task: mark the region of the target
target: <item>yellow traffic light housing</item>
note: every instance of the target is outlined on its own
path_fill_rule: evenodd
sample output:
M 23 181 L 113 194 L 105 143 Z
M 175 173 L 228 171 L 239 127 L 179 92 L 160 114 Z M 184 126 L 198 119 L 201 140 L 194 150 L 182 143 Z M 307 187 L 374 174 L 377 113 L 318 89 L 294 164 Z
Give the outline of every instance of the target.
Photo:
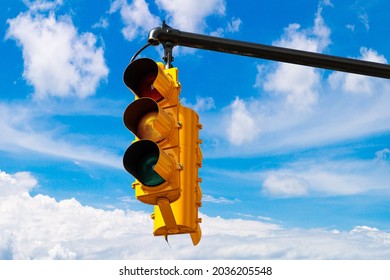
M 164 235 L 189 233 L 195 246 L 200 241 L 201 235 L 198 214 L 198 208 L 201 204 L 201 191 L 199 185 L 198 170 L 201 165 L 202 157 L 200 149 L 199 130 L 201 126 L 196 112 L 181 105 L 179 99 L 181 87 L 178 81 L 178 68 L 164 69 L 164 65 L 147 58 L 141 58 L 130 63 L 124 73 L 124 81 L 126 85 L 135 95 L 135 101 L 130 104 L 125 111 L 123 119 L 126 127 L 135 135 L 135 139 L 125 153 L 123 159 L 124 168 L 137 179 L 132 185 L 135 190 L 136 198 L 144 203 L 155 205 L 155 210 L 152 216 L 154 220 L 154 235 Z
M 198 209 L 201 205 L 201 201 L 202 193 L 199 184 L 201 180 L 198 176 L 198 170 L 201 166 L 202 158 L 202 154 L 200 148 L 201 141 L 199 138 L 199 131 L 201 127 L 198 116 L 194 110 L 180 106 L 179 109 L 179 119 L 181 123 L 181 128 L 179 133 L 180 139 L 180 159 L 183 167 L 180 173 L 181 194 L 179 199 L 170 204 L 175 217 L 177 226 L 173 228 L 168 225 L 164 218 L 161 207 L 156 207 L 153 215 L 154 223 L 154 235 L 164 235 L 189 233 L 194 245 L 198 244 L 201 238 L 201 233 L 200 224 L 201 220 L 198 216 Z
M 177 69 L 164 70 L 164 65 L 147 58 L 134 60 L 124 71 L 124 83 L 134 92 L 136 100 L 127 107 L 124 114 L 124 124 L 137 138 L 124 154 L 123 163 L 126 170 L 136 178 L 133 187 L 136 191 L 136 197 L 141 201 L 148 204 L 156 205 L 159 198 L 166 197 L 172 202 L 178 199 L 180 195 L 179 176 L 178 172 L 179 162 L 178 105 L 178 98 L 180 91 L 180 85 L 177 81 Z

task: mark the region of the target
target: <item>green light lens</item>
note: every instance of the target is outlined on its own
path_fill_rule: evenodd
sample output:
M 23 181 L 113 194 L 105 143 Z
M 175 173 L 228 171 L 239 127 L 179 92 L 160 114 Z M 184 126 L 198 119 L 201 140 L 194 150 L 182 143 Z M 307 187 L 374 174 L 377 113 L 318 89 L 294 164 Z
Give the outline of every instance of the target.
M 143 157 L 140 161 L 138 167 L 137 173 L 140 181 L 145 185 L 153 187 L 153 186 L 157 186 L 161 184 L 165 181 L 154 169 L 154 167 L 156 164 L 158 160 L 158 153 L 147 154 L 144 158 Z

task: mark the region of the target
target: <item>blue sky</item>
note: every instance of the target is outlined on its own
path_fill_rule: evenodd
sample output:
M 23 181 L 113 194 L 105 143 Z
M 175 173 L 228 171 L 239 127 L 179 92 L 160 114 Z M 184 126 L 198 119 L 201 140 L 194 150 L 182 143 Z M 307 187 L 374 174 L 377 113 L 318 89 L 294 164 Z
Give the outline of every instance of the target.
M 200 209 L 203 236 L 199 246 L 193 247 L 189 236 L 170 237 L 170 249 L 163 240 L 152 235 L 151 207 L 136 200 L 131 185 L 133 178 L 122 168 L 122 157 L 133 138 L 122 122 L 123 111 L 135 96 L 123 84 L 122 74 L 133 54 L 146 43 L 148 32 L 166 20 L 170 26 L 185 31 L 385 63 L 390 58 L 390 38 L 387 33 L 389 4 L 385 0 L 369 1 L 249 1 L 211 0 L 207 1 L 151 0 L 117 0 L 96 2 L 91 0 L 7 1 L 0 13 L 1 30 L 0 137 L 0 259 L 147 259 L 151 258 L 206 259 L 258 258 L 279 259 L 388 259 L 390 255 L 390 82 L 386 80 L 226 54 L 180 47 L 174 49 L 174 66 L 179 68 L 179 79 L 182 85 L 181 102 L 198 111 L 203 128 L 201 132 L 203 157 L 202 178 L 203 205 Z M 140 56 L 160 61 L 164 50 L 160 46 L 147 48 Z

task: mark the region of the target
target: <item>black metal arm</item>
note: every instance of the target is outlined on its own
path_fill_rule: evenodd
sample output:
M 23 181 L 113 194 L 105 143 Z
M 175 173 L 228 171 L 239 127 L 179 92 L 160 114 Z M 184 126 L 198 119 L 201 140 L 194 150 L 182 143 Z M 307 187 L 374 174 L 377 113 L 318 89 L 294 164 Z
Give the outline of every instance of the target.
M 186 32 L 171 28 L 164 22 L 162 26 L 152 29 L 149 34 L 148 42 L 152 45 L 164 44 L 168 42 L 175 45 L 221 52 L 265 59 L 308 66 L 321 68 L 363 75 L 390 79 L 390 65 L 385 64 L 334 56 L 311 52 L 280 47 L 259 44 L 210 36 Z

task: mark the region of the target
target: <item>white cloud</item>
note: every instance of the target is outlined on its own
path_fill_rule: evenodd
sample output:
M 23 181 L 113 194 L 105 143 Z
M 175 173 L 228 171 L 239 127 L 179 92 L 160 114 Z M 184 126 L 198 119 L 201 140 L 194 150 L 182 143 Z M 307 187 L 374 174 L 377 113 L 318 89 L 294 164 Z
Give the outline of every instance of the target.
M 225 13 L 226 5 L 224 0 L 200 0 L 196 1 L 190 0 L 156 0 L 156 4 L 158 5 L 160 9 L 166 11 L 170 18 L 169 22 L 174 28 L 181 29 L 188 32 L 203 32 L 206 27 L 205 18 L 211 15 L 224 15 Z
M 263 182 L 263 193 L 275 197 L 291 197 L 311 195 L 330 196 L 356 195 L 376 191 L 382 191 L 386 192 L 390 191 L 388 183 L 390 179 L 390 166 L 386 159 L 386 149 L 377 152 L 375 158 L 368 160 L 338 160 L 316 159 L 316 161 L 305 161 L 303 160 L 292 163 L 287 167 L 265 173 L 265 178 Z
M 24 66 L 23 76 L 34 88 L 36 98 L 41 99 L 51 96 L 64 97 L 75 96 L 73 97 L 84 98 L 94 94 L 102 79 L 106 78 L 108 74 L 108 69 L 105 63 L 103 49 L 96 46 L 97 42 L 96 36 L 91 33 L 78 34 L 76 29 L 68 16 L 64 16 L 57 18 L 52 12 L 47 16 L 28 12 L 19 14 L 16 18 L 8 20 L 9 27 L 7 31 L 6 38 L 16 40 L 23 50 Z
M 159 18 L 153 11 L 149 4 L 144 0 L 134 0 L 129 4 L 127 0 L 116 0 L 112 2 L 109 13 L 120 12 L 122 20 L 125 26 L 122 30 L 125 39 L 130 41 L 134 40 L 137 36 L 146 37 L 150 30 L 161 25 L 163 20 L 166 19 L 167 23 L 174 28 L 189 32 L 203 33 L 207 27 L 206 18 L 213 15 L 225 16 L 226 6 L 225 0 L 203 0 L 199 1 L 185 0 L 156 0 L 154 1 L 160 13 L 164 15 L 163 18 Z M 225 28 L 216 28 L 218 29 L 210 34 L 216 36 L 221 36 L 226 32 L 232 33 L 238 32 L 242 22 L 240 18 L 232 17 Z M 194 49 L 189 48 L 185 49 L 178 47 L 174 49 L 174 54 L 180 53 L 193 53 Z
M 264 89 L 267 91 L 280 93 L 286 96 L 286 105 L 289 106 L 298 111 L 305 111 L 309 110 L 317 103 L 318 97 L 318 93 L 315 87 L 318 87 L 319 79 L 319 75 L 317 71 L 312 68 L 297 65 L 285 64 L 280 64 L 274 72 L 267 75 L 264 84 Z
M 24 4 L 28 7 L 30 11 L 36 12 L 43 11 L 50 11 L 58 7 L 59 6 L 63 5 L 63 0 L 55 0 L 51 1 L 43 0 L 23 0 Z
M 53 247 L 53 248 L 49 250 L 48 255 L 49 253 L 49 259 L 58 260 L 65 260 L 76 259 L 77 255 L 77 253 L 69 251 L 69 249 L 68 248 L 64 248 L 59 244 L 58 244 Z
M 242 22 L 240 18 L 238 18 L 232 17 L 230 22 L 228 22 L 226 27 L 224 28 L 220 27 L 218 28 L 214 31 L 209 34 L 212 36 L 218 37 L 222 37 L 226 34 L 224 33 L 234 33 L 239 32 Z
M 234 17 L 230 20 L 232 21 L 228 23 L 227 31 L 231 33 L 238 32 L 240 29 L 242 22 L 240 18 L 236 18 Z
M 331 33 L 330 29 L 326 24 L 323 17 L 322 16 L 322 6 L 320 5 L 317 11 L 317 13 L 315 17 L 313 30 L 312 32 L 316 39 L 314 39 L 318 42 L 317 44 L 317 48 L 316 52 L 321 52 L 328 47 L 331 43 L 330 37 Z M 324 5 L 327 6 L 332 6 L 332 4 L 330 3 L 326 3 L 326 1 L 324 1 Z
M 17 195 L 21 195 L 26 196 L 33 188 L 37 186 L 37 181 L 30 173 L 26 172 L 19 172 L 12 175 L 8 174 L 5 172 L 0 170 L 0 197 L 5 197 Z
M 355 25 L 351 24 L 346 24 L 346 26 L 345 27 L 349 30 L 353 32 L 355 31 Z
M 375 153 L 377 159 L 380 160 L 386 160 L 390 159 L 390 150 L 389 148 L 385 148 L 385 149 L 378 151 Z
M 74 199 L 68 199 L 57 201 L 51 197 L 39 194 L 32 196 L 24 191 L 34 188 L 38 184 L 30 173 L 9 174 L 2 172 L 0 178 L 0 211 L 2 215 L 0 222 L 0 259 L 7 259 L 250 259 L 388 259 L 390 255 L 390 233 L 363 225 L 357 226 L 350 231 L 315 229 L 288 229 L 274 223 L 237 219 L 227 219 L 202 215 L 203 220 L 202 224 L 203 236 L 199 246 L 193 247 L 189 236 L 169 236 L 170 247 L 168 251 L 164 238 L 152 237 L 152 221 L 147 213 L 121 210 L 106 211 L 82 205 Z M 13 193 L 3 192 L 3 188 L 14 188 Z
M 369 48 L 362 47 L 360 50 L 361 55 L 361 59 L 364 60 L 374 62 L 382 63 L 386 64 L 387 63 L 387 59 L 382 55 L 381 55 L 376 51 L 372 49 L 367 49 Z
M 156 0 L 155 3 L 159 9 L 167 14 L 167 22 L 174 28 L 189 32 L 202 33 L 207 26 L 205 20 L 208 16 L 215 15 L 225 15 L 225 0 L 204 0 L 200 1 L 184 0 Z M 129 4 L 127 0 L 115 0 L 111 5 L 109 13 L 113 13 L 120 11 L 121 17 L 125 26 L 122 30 L 123 35 L 127 40 L 132 41 L 138 36 L 146 37 L 150 30 L 161 25 L 162 20 L 152 12 L 148 4 L 145 0 L 134 0 Z M 240 19 L 233 18 L 231 23 L 227 24 L 229 32 L 236 32 L 241 24 Z
M 237 97 L 231 105 L 231 113 L 227 128 L 228 140 L 234 145 L 241 145 L 247 142 L 251 142 L 257 137 L 260 132 L 256 121 L 248 110 L 246 106 L 245 102 Z
M 333 2 L 332 4 L 331 0 L 324 0 L 319 3 L 325 6 L 327 6 L 334 7 Z
M 307 189 L 307 183 L 306 181 L 293 175 L 287 175 L 271 174 L 264 180 L 263 187 L 263 193 L 270 196 L 277 197 L 289 197 L 302 196 L 306 196 L 308 192 Z
M 213 98 L 211 97 L 204 97 L 196 96 L 196 103 L 194 104 L 189 103 L 186 98 L 181 98 L 181 102 L 184 106 L 189 107 L 196 111 L 196 112 L 203 111 L 208 111 L 215 108 L 215 102 Z
M 42 110 L 38 104 L 34 103 L 15 104 L 11 105 L 0 102 L 0 129 L 2 132 L 2 137 L 0 137 L 0 150 L 7 151 L 18 151 L 31 152 L 54 157 L 58 157 L 70 160 L 87 162 L 104 165 L 116 168 L 123 168 L 120 157 L 107 149 L 107 147 L 99 147 L 98 143 L 93 142 L 96 146 L 91 146 L 88 141 L 73 140 L 62 128 L 58 123 L 51 125 L 49 130 L 46 126 L 42 127 L 52 112 Z M 56 107 L 55 103 L 51 103 L 54 109 Z M 88 136 L 84 135 L 83 140 Z
M 368 14 L 363 10 L 358 14 L 358 17 L 361 22 L 364 26 L 367 31 L 370 29 L 369 18 Z
M 92 28 L 98 28 L 107 29 L 109 26 L 109 22 L 107 18 L 103 17 L 101 17 L 98 22 L 92 25 Z
M 275 92 L 285 96 L 287 105 L 298 111 L 306 111 L 311 109 L 318 101 L 318 88 L 320 85 L 320 76 L 318 70 L 310 67 L 283 63 L 278 63 L 277 67 L 271 72 L 265 75 L 263 85 L 264 91 Z M 330 44 L 330 30 L 325 24 L 321 14 L 322 8 L 320 5 L 316 16 L 313 29 L 301 30 L 300 24 L 290 24 L 285 30 L 285 32 L 281 39 L 274 43 L 275 45 L 293 49 L 298 49 L 313 52 L 320 52 Z M 256 86 L 261 85 L 260 79 L 264 68 L 258 67 L 259 73 L 256 80 Z
M 203 202 L 207 202 L 219 204 L 233 204 L 241 202 L 240 200 L 236 199 L 230 199 L 223 197 L 214 197 L 210 195 L 204 194 L 202 196 L 202 200 Z
M 146 37 L 150 30 L 155 27 L 161 25 L 161 20 L 156 16 L 152 14 L 150 10 L 148 5 L 145 0 L 135 0 L 130 4 L 125 0 L 116 0 L 111 3 L 110 13 L 120 11 L 121 17 L 125 25 L 126 26 L 122 29 L 122 33 L 127 40 L 131 41 L 135 39 L 140 33 L 143 33 L 143 37 Z

